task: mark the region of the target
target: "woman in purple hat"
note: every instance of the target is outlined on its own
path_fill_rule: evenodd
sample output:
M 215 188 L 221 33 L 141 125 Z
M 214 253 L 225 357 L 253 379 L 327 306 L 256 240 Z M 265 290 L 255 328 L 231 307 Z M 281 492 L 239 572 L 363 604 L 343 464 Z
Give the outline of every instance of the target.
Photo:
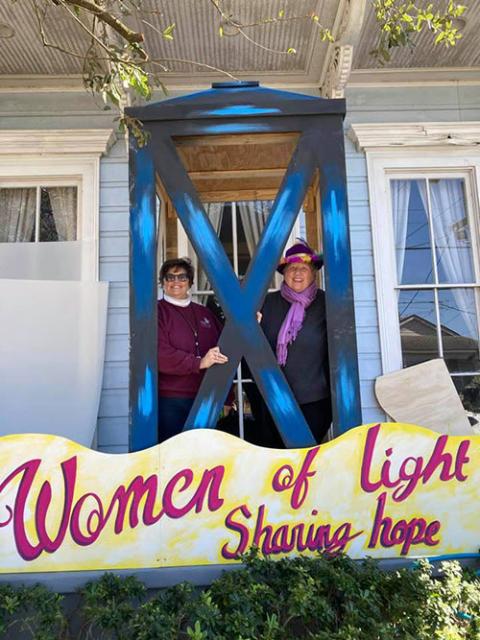
M 316 254 L 303 240 L 288 249 L 277 268 L 284 278 L 280 290 L 267 295 L 261 312 L 261 325 L 304 416 L 317 442 L 321 442 L 328 431 L 332 419 L 330 394 L 325 299 L 324 291 L 318 288 L 316 282 L 317 271 L 323 266 L 322 256 Z M 269 433 L 265 434 L 268 446 L 281 446 L 281 441 L 269 415 L 264 425 Z

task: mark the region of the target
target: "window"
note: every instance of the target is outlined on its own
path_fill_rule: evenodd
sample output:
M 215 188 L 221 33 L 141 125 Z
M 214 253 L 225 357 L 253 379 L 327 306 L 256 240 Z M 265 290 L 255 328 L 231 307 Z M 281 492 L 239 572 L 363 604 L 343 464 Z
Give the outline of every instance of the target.
M 390 188 L 396 262 L 396 286 L 403 367 L 440 357 L 444 359 L 461 396 L 476 383 L 475 379 L 480 373 L 478 308 L 479 286 L 472 237 L 472 226 L 466 203 L 465 178 L 455 177 L 450 178 L 424 177 L 420 179 L 390 179 Z
M 100 155 L 106 151 L 114 136 L 110 130 L 48 130 L 44 131 L 0 131 L 0 278 L 71 280 L 98 280 L 99 208 L 99 181 Z
M 479 196 L 480 153 L 462 145 L 480 139 L 478 123 L 446 123 L 441 125 L 353 125 L 356 142 L 367 151 L 369 191 L 383 369 L 384 373 L 439 357 L 444 359 L 466 410 L 480 419 L 480 387 L 479 326 L 480 312 Z M 403 145 L 396 151 L 386 148 L 392 145 Z M 455 148 L 447 148 L 449 141 L 455 142 Z M 411 148 L 421 144 L 421 149 Z
M 36 185 L 25 187 L 0 187 L 0 242 L 34 242 L 73 241 L 77 240 L 77 214 L 78 186 L 48 186 Z

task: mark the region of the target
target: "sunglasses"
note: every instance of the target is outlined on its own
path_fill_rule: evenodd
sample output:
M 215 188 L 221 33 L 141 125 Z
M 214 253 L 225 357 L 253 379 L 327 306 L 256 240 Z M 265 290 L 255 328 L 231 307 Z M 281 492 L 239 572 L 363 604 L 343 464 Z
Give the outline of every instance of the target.
M 185 282 L 189 280 L 189 276 L 185 273 L 180 273 L 182 274 L 166 274 L 164 279 L 168 282 L 175 282 L 173 281 Z

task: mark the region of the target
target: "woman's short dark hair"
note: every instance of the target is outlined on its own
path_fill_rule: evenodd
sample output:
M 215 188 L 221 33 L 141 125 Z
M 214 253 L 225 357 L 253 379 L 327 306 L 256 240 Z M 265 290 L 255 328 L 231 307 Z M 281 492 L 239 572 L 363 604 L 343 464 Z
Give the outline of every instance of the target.
M 160 269 L 159 276 L 160 283 L 163 283 L 165 277 L 169 271 L 176 267 L 184 268 L 188 277 L 190 286 L 192 286 L 194 280 L 195 270 L 189 258 L 185 257 L 177 258 L 166 260 L 162 265 Z

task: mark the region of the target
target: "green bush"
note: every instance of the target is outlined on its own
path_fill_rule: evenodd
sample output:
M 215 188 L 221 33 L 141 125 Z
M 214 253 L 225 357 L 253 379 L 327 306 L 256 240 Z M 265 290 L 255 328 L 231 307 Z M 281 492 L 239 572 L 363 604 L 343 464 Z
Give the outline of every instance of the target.
M 67 636 L 67 622 L 62 607 L 62 596 L 52 592 L 40 585 L 29 587 L 15 588 L 7 584 L 0 584 L 0 637 L 4 637 L 8 632 L 12 638 L 19 638 L 22 634 L 29 635 L 36 640 L 58 640 Z
M 150 595 L 140 582 L 133 577 L 121 578 L 109 573 L 81 590 L 80 616 L 82 621 L 81 629 L 76 635 L 68 634 L 68 624 L 61 610 L 61 598 L 42 588 L 15 590 L 7 586 L 0 591 L 0 628 L 4 631 L 11 622 L 31 629 L 31 636 L 40 640 L 63 638 L 130 640 L 418 640 L 480 640 L 480 580 L 456 562 L 442 563 L 438 577 L 432 575 L 432 565 L 427 561 L 419 561 L 413 568 L 382 572 L 375 561 L 356 562 L 345 556 L 273 560 L 261 558 L 254 551 L 244 558 L 245 567 L 226 572 L 208 588 L 197 589 L 186 582 Z M 14 618 L 33 611 L 31 593 L 38 605 L 38 616 L 33 620 L 30 614 L 27 626 Z

